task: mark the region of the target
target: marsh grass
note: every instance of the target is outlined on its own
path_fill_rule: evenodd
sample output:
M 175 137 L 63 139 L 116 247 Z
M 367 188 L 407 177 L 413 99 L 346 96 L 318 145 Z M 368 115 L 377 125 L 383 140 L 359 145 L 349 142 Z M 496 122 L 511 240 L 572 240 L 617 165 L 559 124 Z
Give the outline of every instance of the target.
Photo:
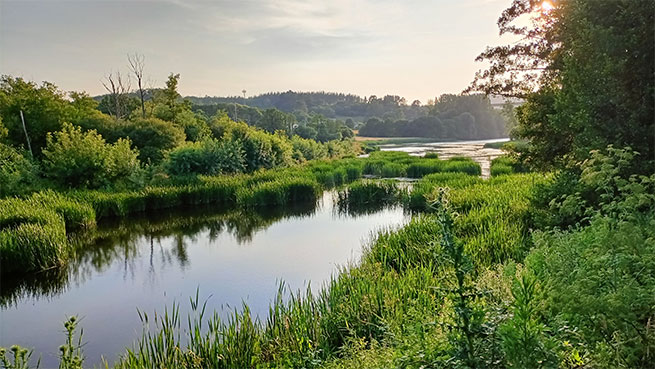
M 12 273 L 36 271 L 60 266 L 66 263 L 72 251 L 71 243 L 68 239 L 71 233 L 93 227 L 97 220 L 171 208 L 212 204 L 225 208 L 236 207 L 246 208 L 284 206 L 302 202 L 315 202 L 322 189 L 337 187 L 352 183 L 366 174 L 387 178 L 408 176 L 419 178 L 435 172 L 452 172 L 479 175 L 480 167 L 469 159 L 458 158 L 445 161 L 434 158 L 415 157 L 402 152 L 375 152 L 367 159 L 319 160 L 288 168 L 272 170 L 263 170 L 248 174 L 212 176 L 200 176 L 192 181 L 186 181 L 175 186 L 150 186 L 139 190 L 116 192 L 93 190 L 80 190 L 60 193 L 49 190 L 35 193 L 24 198 L 0 199 L 0 244 L 2 273 Z M 358 205 L 388 203 L 393 199 L 400 197 L 399 190 L 390 185 L 371 185 L 355 184 L 344 198 L 343 204 Z M 412 195 L 415 199 L 409 202 L 418 203 L 417 195 Z
M 547 181 L 547 176 L 540 174 L 515 174 L 500 177 L 451 191 L 450 200 L 453 208 L 459 215 L 455 220 L 455 231 L 457 236 L 465 242 L 467 252 L 474 260 L 475 265 L 482 267 L 489 266 L 494 263 L 501 263 L 509 259 L 520 260 L 530 246 L 528 234 L 532 222 L 529 207 L 531 196 L 536 186 Z
M 268 315 L 261 320 L 253 315 L 246 304 L 224 316 L 208 312 L 197 296 L 190 300 L 191 310 L 185 320 L 180 315 L 179 305 L 175 304 L 160 314 L 139 313 L 143 324 L 143 333 L 140 339 L 122 355 L 115 368 L 244 368 L 295 367 L 311 368 L 334 363 L 336 358 L 352 358 L 367 352 L 385 354 L 380 360 L 394 366 L 431 367 L 453 356 L 463 339 L 450 340 L 459 333 L 457 305 L 453 298 L 455 269 L 452 255 L 444 249 L 444 225 L 438 215 L 423 213 L 398 230 L 383 230 L 366 246 L 360 264 L 343 267 L 316 293 L 309 287 L 303 291 L 292 292 L 282 285 L 270 305 Z M 496 262 L 515 258 L 525 250 L 525 234 L 530 220 L 527 206 L 532 188 L 546 178 L 542 175 L 528 174 L 504 176 L 486 181 L 464 173 L 437 173 L 426 176 L 413 187 L 425 201 L 430 201 L 430 190 L 444 193 L 440 188 L 449 187 L 448 198 L 454 217 L 452 237 L 463 245 L 462 251 L 471 257 L 475 269 L 469 270 L 469 275 L 476 275 Z M 265 174 L 252 184 L 253 191 L 274 191 L 279 185 L 282 193 L 312 194 L 319 184 L 310 177 Z M 379 182 L 357 182 L 352 185 L 353 194 L 359 191 L 364 199 L 381 186 Z M 401 348 L 405 356 L 388 358 L 386 348 Z M 287 201 L 277 193 L 264 197 Z M 243 194 L 244 198 L 257 199 L 259 195 Z M 382 196 L 390 194 L 382 184 Z M 329 173 L 323 167 L 320 173 Z

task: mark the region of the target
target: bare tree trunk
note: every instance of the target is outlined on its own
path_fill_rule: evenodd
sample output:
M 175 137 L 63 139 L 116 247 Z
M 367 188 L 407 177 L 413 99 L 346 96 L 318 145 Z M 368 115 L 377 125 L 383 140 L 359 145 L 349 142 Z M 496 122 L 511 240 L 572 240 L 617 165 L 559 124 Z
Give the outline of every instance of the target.
M 145 56 L 138 54 L 128 55 L 128 61 L 132 72 L 136 78 L 138 87 L 139 95 L 141 102 L 142 117 L 146 118 L 145 99 L 145 91 L 143 85 L 144 68 L 145 64 L 144 62 Z
M 33 153 L 30 140 L 28 135 L 24 118 L 23 112 L 24 111 L 20 110 L 20 115 L 22 123 L 22 124 L 26 138 L 28 148 L 32 157 L 33 157 Z
M 116 121 L 122 118 L 124 114 L 123 109 L 123 98 L 130 92 L 130 80 L 129 75 L 126 80 L 118 70 L 117 72 L 111 72 L 105 77 L 106 81 L 102 81 L 103 86 L 114 100 L 114 114 Z

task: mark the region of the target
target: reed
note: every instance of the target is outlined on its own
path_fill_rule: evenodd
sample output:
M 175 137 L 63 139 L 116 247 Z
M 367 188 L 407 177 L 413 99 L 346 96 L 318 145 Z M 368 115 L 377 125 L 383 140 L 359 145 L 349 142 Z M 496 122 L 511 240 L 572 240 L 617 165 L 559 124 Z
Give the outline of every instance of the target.
M 248 174 L 212 176 L 200 176 L 194 180 L 174 186 L 149 186 L 140 190 L 119 192 L 82 190 L 59 193 L 52 191 L 43 191 L 22 199 L 4 199 L 0 215 L 1 247 L 4 252 L 2 272 L 33 271 L 65 264 L 71 249 L 67 237 L 71 232 L 93 226 L 97 220 L 104 218 L 121 217 L 154 210 L 195 205 L 214 204 L 226 207 L 252 207 L 283 206 L 300 202 L 314 202 L 322 189 L 344 185 L 357 180 L 364 174 L 371 174 L 383 177 L 396 177 L 403 176 L 422 177 L 433 172 L 460 172 L 479 175 L 479 166 L 470 160 L 461 159 L 442 161 L 438 159 L 414 157 L 402 152 L 374 152 L 370 158 L 313 161 L 298 166 L 274 170 L 263 170 Z M 355 185 L 348 193 L 348 202 L 355 204 L 386 202 L 399 195 L 390 185 L 370 186 Z
M 376 204 L 389 204 L 395 202 L 400 199 L 401 191 L 396 182 L 388 180 L 370 181 L 372 180 L 359 180 L 338 193 L 338 204 L 343 207 L 349 207 Z
M 453 255 L 445 249 L 444 237 L 454 238 L 444 227 L 442 218 L 429 213 L 415 216 L 405 227 L 380 231 L 366 248 L 359 264 L 343 268 L 315 294 L 308 286 L 306 291 L 290 292 L 282 284 L 263 321 L 253 317 L 246 304 L 224 317 L 208 313 L 196 294 L 190 301 L 192 309 L 185 321 L 179 315 L 179 305 L 175 304 L 160 314 L 139 313 L 143 324 L 143 336 L 121 356 L 115 368 L 213 368 L 320 367 L 358 348 L 381 350 L 392 348 L 412 353 L 411 358 L 396 357 L 391 361 L 397 366 L 421 367 L 441 362 L 455 350 L 450 339 L 456 331 L 449 331 L 457 312 L 452 297 L 453 279 L 456 273 Z M 526 174 L 504 176 L 485 181 L 465 173 L 438 173 L 425 176 L 413 189 L 420 189 L 425 201 L 434 201 L 427 189 L 442 194 L 440 188 L 449 187 L 448 200 L 456 215 L 452 224 L 454 235 L 476 267 L 467 272 L 470 276 L 495 263 L 518 257 L 525 249 L 525 234 L 530 220 L 527 206 L 533 187 L 546 179 L 544 175 Z M 276 174 L 264 173 L 248 187 L 236 189 L 236 205 L 257 206 L 262 203 L 280 203 L 317 194 L 321 187 L 313 176 L 299 176 L 293 170 Z M 349 191 L 367 194 L 382 190 L 382 195 L 388 195 L 384 182 L 368 182 L 354 183 Z M 42 214 L 33 224 L 52 215 Z M 321 168 L 320 173 L 329 173 L 328 168 Z M 63 223 L 63 216 L 53 217 Z M 242 177 L 235 183 L 245 183 Z

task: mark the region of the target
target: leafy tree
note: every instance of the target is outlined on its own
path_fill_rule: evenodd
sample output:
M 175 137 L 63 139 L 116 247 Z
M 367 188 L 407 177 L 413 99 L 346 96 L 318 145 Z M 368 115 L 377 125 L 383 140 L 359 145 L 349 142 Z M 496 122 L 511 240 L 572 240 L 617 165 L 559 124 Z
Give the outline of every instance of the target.
M 652 31 L 654 26 L 655 3 L 649 0 L 603 0 L 556 1 L 554 10 L 541 9 L 541 0 L 514 0 L 510 8 L 504 11 L 498 22 L 501 32 L 521 36 L 523 41 L 513 45 L 489 48 L 477 58 L 492 63 L 488 69 L 478 73 L 469 90 L 525 98 L 526 102 L 517 112 L 518 124 L 517 135 L 530 141 L 532 145 L 526 159 L 541 167 L 547 167 L 553 162 L 556 167 L 567 167 L 588 157 L 591 150 L 602 149 L 611 144 L 620 147 L 629 146 L 649 159 L 655 155 L 654 101 L 655 97 L 655 36 Z M 533 14 L 533 21 L 531 27 L 519 27 L 514 24 L 516 20 Z
M 290 114 L 286 114 L 279 110 L 275 109 L 266 109 L 263 113 L 261 119 L 257 122 L 257 126 L 261 128 L 270 133 L 273 133 L 279 130 L 289 132 L 291 131 L 291 127 L 295 121 L 295 117 Z
M 293 156 L 296 161 L 301 162 L 308 160 L 319 159 L 329 157 L 328 149 L 326 146 L 311 139 L 306 139 L 296 135 L 291 138 L 291 142 L 293 146 Z
M 235 122 L 228 119 L 221 119 L 214 122 L 212 129 L 222 132 L 222 140 L 233 141 L 239 141 L 243 147 L 245 157 L 246 171 L 253 171 L 262 168 L 270 168 L 289 165 L 293 162 L 292 156 L 293 150 L 292 146 L 286 137 L 268 133 L 264 131 L 250 127 L 246 124 L 241 122 Z
M 317 135 L 317 131 L 313 128 L 309 126 L 299 126 L 299 127 L 295 129 L 294 133 L 299 136 L 305 139 L 317 140 L 316 139 Z
M 134 146 L 139 152 L 139 159 L 145 163 L 159 163 L 164 157 L 164 153 L 178 146 L 184 142 L 185 136 L 184 130 L 173 123 L 164 121 L 156 118 L 150 118 L 142 119 L 140 118 L 135 120 L 123 122 L 118 125 L 114 133 L 115 137 L 124 138 L 129 138 Z
M 189 110 L 183 110 L 174 116 L 173 122 L 184 130 L 187 140 L 192 141 L 200 141 L 211 136 L 211 131 L 205 121 Z
M 75 109 L 66 98 L 66 94 L 50 83 L 46 82 L 39 86 L 35 83 L 26 81 L 22 79 L 4 75 L 0 79 L 0 115 L 8 132 L 6 140 L 10 145 L 27 148 L 27 141 L 19 111 L 23 112 L 27 133 L 35 155 L 40 156 L 41 150 L 45 145 L 48 132 L 53 132 L 61 129 L 65 121 L 71 121 L 75 114 Z
M 4 140 L 7 136 L 8 135 L 8 131 L 4 126 L 2 122 L 2 118 L 0 115 L 0 141 Z

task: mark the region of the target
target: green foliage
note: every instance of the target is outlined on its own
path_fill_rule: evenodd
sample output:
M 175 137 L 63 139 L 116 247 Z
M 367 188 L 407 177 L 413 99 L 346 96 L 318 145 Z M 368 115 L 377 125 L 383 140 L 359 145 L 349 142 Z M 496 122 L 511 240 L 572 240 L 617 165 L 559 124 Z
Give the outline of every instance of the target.
M 624 1 L 604 1 L 586 0 L 556 2 L 553 11 L 543 12 L 538 1 L 518 0 L 504 11 L 498 23 L 501 33 L 513 34 L 522 41 L 513 45 L 488 48 L 477 59 L 490 61 L 490 66 L 486 71 L 478 73 L 470 89 L 492 94 L 526 98 L 526 103 L 517 109 L 518 126 L 515 131 L 517 136 L 531 141 L 528 149 L 523 158 L 535 166 L 561 168 L 570 167 L 587 158 L 591 150 L 601 150 L 610 145 L 621 147 L 629 146 L 647 158 L 654 157 L 653 142 L 655 138 L 653 101 L 655 92 L 653 76 L 655 69 L 655 37 L 653 33 L 655 2 L 644 0 L 632 1 L 628 7 Z M 529 14 L 539 14 L 528 27 L 516 23 Z M 634 174 L 650 173 L 642 171 Z
M 21 347 L 17 345 L 14 345 L 10 347 L 9 351 L 11 351 L 12 358 L 7 357 L 7 351 L 4 347 L 0 347 L 0 363 L 3 369 L 31 369 L 30 360 L 33 351 Z M 36 366 L 38 368 L 39 364 L 38 362 Z
M 220 122 L 223 133 L 222 140 L 239 141 L 243 147 L 245 158 L 246 171 L 253 171 L 262 168 L 266 169 L 281 166 L 289 166 L 292 162 L 292 155 L 293 151 L 291 143 L 285 137 L 268 133 L 253 128 L 244 123 L 239 123 L 227 120 L 224 120 Z
M 77 326 L 77 318 L 74 316 L 68 319 L 64 324 L 66 336 L 66 341 L 64 345 L 60 346 L 60 351 L 59 356 L 60 360 L 59 369 L 82 369 L 82 366 L 84 358 L 82 352 L 82 334 L 81 331 L 75 343 L 75 333 Z M 10 348 L 13 356 L 13 360 L 9 359 L 6 354 L 6 349 L 0 346 L 0 363 L 3 369 L 28 369 L 32 368 L 30 360 L 33 351 L 15 345 Z M 34 368 L 40 368 L 40 360 L 39 358 Z
M 163 160 L 166 151 L 170 150 L 182 144 L 185 138 L 185 134 L 183 129 L 172 123 L 155 118 L 141 118 L 131 121 L 126 121 L 117 126 L 114 137 L 119 138 L 129 138 L 132 143 L 139 153 L 139 160 L 144 163 L 158 163 Z
M 39 169 L 37 165 L 15 149 L 9 146 L 0 143 L 0 198 L 11 195 L 24 193 L 30 191 L 38 182 Z
M 359 130 L 359 136 L 382 137 L 428 137 L 438 139 L 475 139 L 505 137 L 504 119 L 491 105 L 488 98 L 482 95 L 453 95 L 445 94 L 440 97 L 427 116 L 421 116 L 410 121 L 403 119 L 398 120 L 370 118 Z
M 291 128 L 295 122 L 295 117 L 290 114 L 286 114 L 279 110 L 275 109 L 266 109 L 263 113 L 261 118 L 257 121 L 256 126 L 270 133 L 274 133 L 277 131 L 284 131 L 289 133 L 291 132 Z
M 467 253 L 473 260 L 476 267 L 488 266 L 509 259 L 520 260 L 530 246 L 528 234 L 528 230 L 532 224 L 532 216 L 529 206 L 535 186 L 546 181 L 547 177 L 540 174 L 518 174 L 510 176 L 503 176 L 470 186 L 457 189 L 450 192 L 450 198 L 452 207 L 459 215 L 455 220 L 456 225 L 455 234 L 464 242 Z
M 77 325 L 77 317 L 71 316 L 64 324 L 66 335 L 66 341 L 64 345 L 60 346 L 60 362 L 59 369 L 83 369 L 83 362 L 84 358 L 82 354 L 82 333 L 80 333 L 76 343 L 75 340 L 75 332 Z
M 212 139 L 208 139 L 202 142 L 188 143 L 178 147 L 169 153 L 165 163 L 167 173 L 174 176 L 186 176 L 202 174 L 205 175 L 214 175 L 224 173 L 237 173 L 245 171 L 245 160 L 243 150 L 238 141 L 217 141 Z
M 205 121 L 189 110 L 183 110 L 175 115 L 172 120 L 177 125 L 184 129 L 186 140 L 196 142 L 211 137 L 211 131 Z
M 653 291 L 655 287 L 655 220 L 652 214 L 628 221 L 602 217 L 595 217 L 587 227 L 566 232 L 539 233 L 535 235 L 535 249 L 527 259 L 526 265 L 536 276 L 544 289 L 546 306 L 552 331 L 558 332 L 557 337 L 572 349 L 560 353 L 565 361 L 570 361 L 572 355 L 581 359 L 580 365 L 602 368 L 646 368 L 652 363 L 655 344 L 655 335 L 650 327 L 655 305 Z
M 326 145 L 317 142 L 311 139 L 303 138 L 295 134 L 291 139 L 291 143 L 293 147 L 293 156 L 296 161 L 301 162 L 308 160 L 321 159 L 327 158 L 329 154 Z
M 360 212 L 362 208 L 378 209 L 384 206 L 398 201 L 401 197 L 402 192 L 398 187 L 397 183 L 389 181 L 358 181 L 351 184 L 345 189 L 339 192 L 338 197 L 338 205 L 341 211 L 346 212 L 350 212 L 356 209 Z
M 543 314 L 542 298 L 537 280 L 530 273 L 523 273 L 520 278 L 515 280 L 511 290 L 513 299 L 511 307 L 512 317 L 499 328 L 508 367 L 525 368 L 532 368 L 557 367 L 557 358 L 554 352 L 555 344 L 547 335 L 547 327 L 540 321 Z
M 140 164 L 137 158 L 138 153 L 130 148 L 130 141 L 121 139 L 112 145 L 107 144 L 103 138 L 94 131 L 82 132 L 81 129 L 65 123 L 63 130 L 48 135 L 47 146 L 43 151 L 44 159 L 44 174 L 63 187 L 75 188 L 79 187 L 94 188 L 106 186 L 118 181 L 123 180 L 136 173 L 139 169 Z
M 443 251 L 439 257 L 439 261 L 447 263 L 452 269 L 447 274 L 451 281 L 447 285 L 447 297 L 453 305 L 453 310 L 451 318 L 449 339 L 453 349 L 451 361 L 455 368 L 476 368 L 483 364 L 484 356 L 480 355 L 481 347 L 480 341 L 484 338 L 482 327 L 485 318 L 485 314 L 478 302 L 481 296 L 472 280 L 472 273 L 474 269 L 472 261 L 467 254 L 463 243 L 454 236 L 454 224 L 449 207 L 446 190 L 441 189 L 429 201 L 434 208 L 437 219 L 442 228 L 442 236 L 440 242 Z
M 0 142 L 6 138 L 8 134 L 8 131 L 2 122 L 2 118 L 0 115 Z
M 66 235 L 67 230 L 74 230 L 91 226 L 95 224 L 95 214 L 92 208 L 87 204 L 72 200 L 49 190 L 43 193 L 36 193 L 26 199 L 11 198 L 0 200 L 0 252 L 3 256 L 0 260 L 2 273 L 23 272 L 36 271 L 62 265 L 67 261 L 71 251 Z
M 385 178 L 394 177 L 401 177 L 420 178 L 431 173 L 444 172 L 456 172 L 467 173 L 473 175 L 480 175 L 481 171 L 480 166 L 469 158 L 453 158 L 449 160 L 440 160 L 435 158 L 415 157 L 403 152 L 380 151 L 371 153 L 369 158 L 365 162 L 363 169 L 364 174 L 368 174 Z
M 12 146 L 28 148 L 27 141 L 20 116 L 20 111 L 23 111 L 26 129 L 35 155 L 40 156 L 41 150 L 46 144 L 46 137 L 49 132 L 59 131 L 63 126 L 64 122 L 71 121 L 75 114 L 75 109 L 66 98 L 66 94 L 58 89 L 55 85 L 45 82 L 40 86 L 20 78 L 3 75 L 0 79 L 0 115 L 8 131 L 7 142 Z
M 491 176 L 494 177 L 507 174 L 516 173 L 526 172 L 526 169 L 515 156 L 511 155 L 503 155 L 492 160 L 490 170 Z
M 271 181 L 266 181 L 256 184 L 249 188 L 242 188 L 237 191 L 236 195 L 237 203 L 243 206 L 279 206 L 299 202 L 311 202 L 315 201 L 318 195 L 319 189 L 318 183 L 314 180 L 307 178 L 297 178 L 289 177 L 287 178 L 281 178 Z
M 604 150 L 590 152 L 590 158 L 579 164 L 579 174 L 568 170 L 560 172 L 552 182 L 540 187 L 533 202 L 537 216 L 537 225 L 542 228 L 555 226 L 564 227 L 586 222 L 597 213 L 623 218 L 629 217 L 649 211 L 655 203 L 655 175 L 637 175 L 643 168 L 651 165 L 652 161 L 642 161 L 640 154 L 628 148 L 618 149 L 610 146 Z

